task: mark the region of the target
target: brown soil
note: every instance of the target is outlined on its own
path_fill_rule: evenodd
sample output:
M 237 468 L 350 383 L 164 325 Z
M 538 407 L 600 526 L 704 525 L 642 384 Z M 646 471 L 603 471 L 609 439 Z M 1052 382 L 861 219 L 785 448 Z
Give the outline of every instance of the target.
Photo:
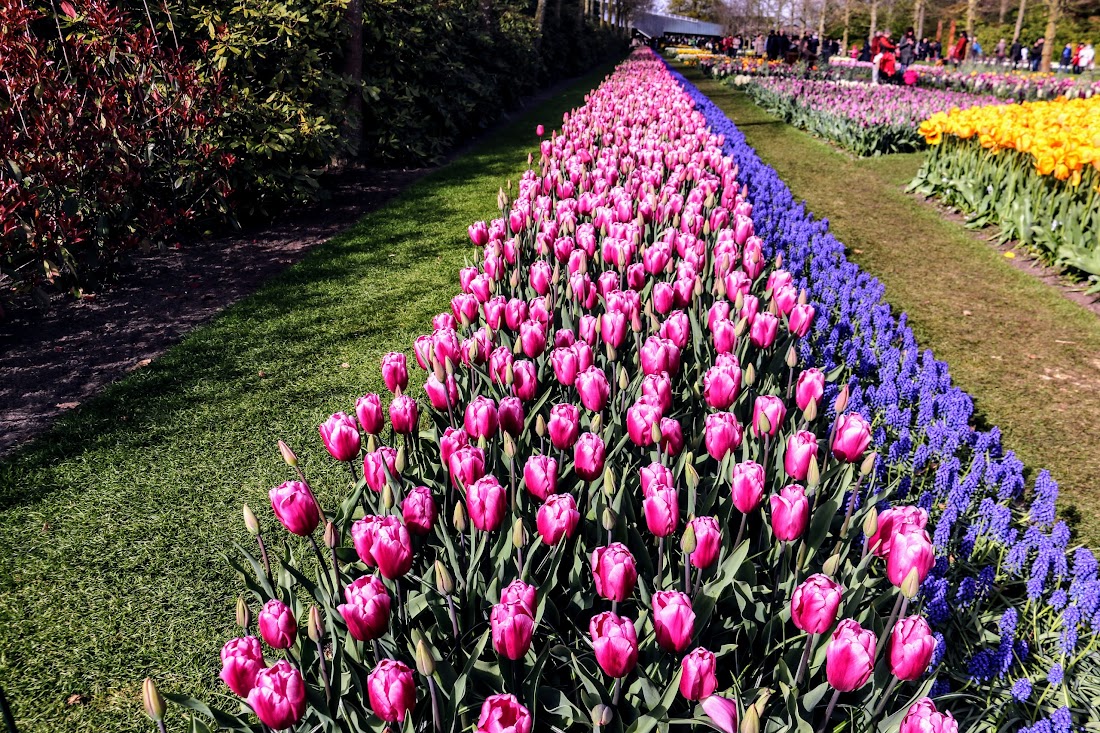
M 350 168 L 325 181 L 332 198 L 308 210 L 291 213 L 267 228 L 136 257 L 132 272 L 115 284 L 99 288 L 78 300 L 58 295 L 46 311 L 27 306 L 13 311 L 0 327 L 0 456 L 46 429 L 58 416 L 80 404 L 110 383 L 146 365 L 189 332 L 231 304 L 256 290 L 265 280 L 302 258 L 311 247 L 327 240 L 385 202 L 431 169 L 381 170 Z

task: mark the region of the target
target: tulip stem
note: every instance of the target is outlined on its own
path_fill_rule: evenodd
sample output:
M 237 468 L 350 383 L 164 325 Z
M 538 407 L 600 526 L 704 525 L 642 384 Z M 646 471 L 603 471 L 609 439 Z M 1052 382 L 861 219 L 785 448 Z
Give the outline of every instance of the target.
M 325 659 L 323 647 L 319 638 L 315 643 L 317 648 L 318 656 L 318 661 L 325 690 L 326 696 L 326 702 L 331 705 L 332 694 L 329 679 L 328 669 L 325 663 Z
M 743 513 L 742 518 L 736 538 L 734 544 L 733 543 L 734 550 L 738 549 L 741 543 L 747 523 L 748 515 L 747 513 Z
M 449 616 L 451 621 L 453 634 L 456 641 L 457 642 L 459 638 L 459 630 L 457 617 L 452 597 L 450 594 L 446 594 L 446 599 L 448 607 Z
M 616 678 L 614 690 L 613 697 L 612 705 L 616 707 L 619 704 L 621 695 L 621 678 Z
M 353 485 L 357 483 L 359 479 L 355 470 L 354 461 L 350 460 L 346 462 L 352 475 Z
M 257 540 L 265 572 L 268 580 L 272 580 L 270 564 L 265 544 L 262 538 L 262 534 L 257 533 Z
M 876 648 L 876 657 L 881 654 L 887 638 L 891 632 L 897 620 L 906 607 L 908 600 L 903 593 L 899 590 L 897 599 L 893 608 L 890 618 L 879 639 Z
M 892 675 L 888 685 L 883 692 L 878 703 L 875 708 L 872 714 L 872 723 L 881 714 L 886 704 L 890 694 L 891 694 L 898 681 L 897 677 Z
M 434 728 L 438 731 L 441 730 L 440 716 L 440 712 L 437 695 L 433 678 L 430 675 L 427 679 L 429 688 L 432 706 L 432 712 Z
M 692 594 L 693 599 L 699 595 L 702 585 L 703 572 L 703 568 L 697 568 L 695 585 Z
M 318 561 L 320 571 L 318 577 L 319 582 L 318 584 L 323 586 L 325 584 L 323 579 L 327 579 L 327 564 L 324 559 L 319 547 L 312 535 L 310 534 L 308 538 Z
M 814 637 L 814 634 L 808 634 L 805 648 L 795 677 L 794 686 L 797 687 L 801 682 L 807 670 Z
M 834 711 L 840 695 L 840 690 L 835 690 L 828 704 L 826 711 L 825 718 L 819 733 L 823 733 L 826 729 Z
M 663 585 L 664 548 L 664 537 L 660 537 L 658 540 L 658 562 L 657 575 L 655 581 L 655 587 Z
M 683 554 L 684 574 L 684 590 L 685 594 L 690 594 L 692 586 L 691 581 L 690 553 L 685 550 Z

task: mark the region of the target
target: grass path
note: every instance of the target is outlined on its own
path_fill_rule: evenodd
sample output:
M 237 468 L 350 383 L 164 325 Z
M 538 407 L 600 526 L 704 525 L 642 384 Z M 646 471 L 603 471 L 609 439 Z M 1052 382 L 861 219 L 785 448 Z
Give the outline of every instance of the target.
M 458 290 L 457 271 L 469 253 L 466 224 L 493 215 L 498 187 L 523 172 L 528 151 L 537 150 L 536 123 L 553 128 L 610 69 L 609 65 L 553 96 L 445 168 L 424 179 L 342 235 L 314 249 L 308 257 L 186 339 L 154 363 L 85 404 L 42 439 L 8 459 L 0 469 L 0 681 L 14 707 L 20 731 L 150 731 L 141 709 L 141 679 L 153 674 L 165 691 L 221 695 L 217 661 L 222 643 L 233 635 L 233 607 L 242 587 L 222 558 L 234 540 L 247 541 L 241 518 L 241 503 L 248 501 L 268 524 L 267 489 L 291 477 L 278 455 L 276 439 L 283 438 L 296 448 L 323 500 L 345 490 L 347 479 L 323 450 L 315 426 L 336 409 L 350 412 L 358 394 L 382 390 L 378 358 L 387 351 L 407 348 Z
M 849 249 L 849 257 L 885 283 L 887 300 L 899 311 L 905 311 L 920 343 L 949 364 L 955 381 L 973 396 L 980 418 L 1002 429 L 1005 446 L 1014 450 L 1031 470 L 1047 467 L 1062 487 L 1062 510 L 1090 544 L 1100 545 L 1100 347 L 1100 319 L 1045 284 L 1011 266 L 997 250 L 902 190 L 919 168 L 923 153 L 857 160 L 767 114 L 744 95 L 688 69 L 684 72 L 737 124 L 765 162 L 775 168 L 797 197 L 806 200 L 812 212 L 829 220 L 833 232 Z

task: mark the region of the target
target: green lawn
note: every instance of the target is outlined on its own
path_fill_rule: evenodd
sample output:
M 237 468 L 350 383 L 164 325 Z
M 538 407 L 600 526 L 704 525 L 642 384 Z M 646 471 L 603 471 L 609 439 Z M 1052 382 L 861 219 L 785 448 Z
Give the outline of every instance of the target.
M 1001 427 L 1005 446 L 1014 450 L 1031 470 L 1047 467 L 1062 486 L 1062 511 L 1089 544 L 1100 545 L 1100 494 L 1095 490 L 1100 469 L 1100 343 L 1100 318 L 1062 296 L 1058 291 L 1010 265 L 997 249 L 903 190 L 919 168 L 923 153 L 858 160 L 763 112 L 747 96 L 689 69 L 684 73 L 736 122 L 752 146 L 817 216 L 827 218 L 835 235 L 848 246 L 849 256 L 886 285 L 886 298 L 898 312 L 905 311 L 920 343 L 949 364 L 955 381 L 974 398 L 980 421 Z
M 83 405 L 47 435 L 0 466 L 0 678 L 22 731 L 140 731 L 153 729 L 141 711 L 141 679 L 152 674 L 164 690 L 213 696 L 223 691 L 217 679 L 219 647 L 234 634 L 234 602 L 242 587 L 222 559 L 234 540 L 246 541 L 240 507 L 247 500 L 271 524 L 266 490 L 291 477 L 275 446 L 281 437 L 297 449 L 324 502 L 347 487 L 347 474 L 325 454 L 315 427 L 334 410 L 351 410 L 358 394 L 383 390 L 378 361 L 385 351 L 407 349 L 458 289 L 457 272 L 471 252 L 465 230 L 469 222 L 494 215 L 497 188 L 522 174 L 528 152 L 537 149 L 536 123 L 553 128 L 610 69 L 610 65 L 581 80 L 489 136 L 489 140 L 376 211 L 186 339 L 157 361 Z

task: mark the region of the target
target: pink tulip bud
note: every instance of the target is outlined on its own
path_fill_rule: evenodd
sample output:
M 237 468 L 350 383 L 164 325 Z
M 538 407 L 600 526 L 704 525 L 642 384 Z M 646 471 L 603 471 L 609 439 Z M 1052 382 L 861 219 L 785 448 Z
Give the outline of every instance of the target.
M 679 515 L 678 494 L 674 488 L 661 487 L 650 491 L 643 501 L 643 506 L 648 529 L 656 537 L 666 537 L 675 532 L 678 525 Z
M 684 438 L 681 424 L 677 420 L 670 418 L 662 418 L 660 422 L 661 441 L 660 442 L 662 453 L 671 456 L 677 456 L 682 451 L 684 444 Z
M 876 641 L 874 633 L 861 627 L 859 623 L 853 619 L 844 619 L 838 625 L 831 637 L 826 650 L 826 673 L 829 684 L 836 690 L 843 692 L 853 691 L 864 686 L 873 672 Z
M 605 446 L 603 440 L 596 434 L 589 432 L 581 435 L 574 447 L 574 469 L 577 475 L 584 481 L 594 481 L 603 473 L 605 456 Z
M 609 398 L 610 390 L 608 381 L 603 371 L 595 366 L 590 366 L 578 374 L 575 381 L 575 385 L 582 405 L 587 409 L 594 412 L 599 412 L 605 407 Z
M 891 632 L 889 657 L 890 671 L 901 681 L 914 681 L 920 678 L 927 670 L 936 645 L 936 641 L 927 622 L 921 615 L 912 615 L 898 621 Z
M 383 428 L 384 420 L 379 395 L 371 393 L 360 397 L 356 403 L 356 411 L 359 422 L 365 433 L 378 435 Z
M 493 648 L 499 654 L 511 660 L 518 660 L 525 656 L 531 645 L 535 623 L 530 611 L 523 602 L 516 601 L 508 603 L 500 603 L 493 606 L 490 617 Z
M 753 417 L 751 429 L 754 436 L 759 438 L 764 434 L 774 437 L 780 429 L 786 416 L 786 409 L 781 398 L 770 395 L 761 395 L 756 398 L 753 407 Z M 767 418 L 767 429 L 762 429 L 761 415 Z
M 804 480 L 807 475 L 810 461 L 817 458 L 818 452 L 818 443 L 816 435 L 807 431 L 799 431 L 788 438 L 784 460 L 784 468 L 789 477 L 797 481 Z
M 592 569 L 597 592 L 601 597 L 611 601 L 625 601 L 633 591 L 638 577 L 634 558 L 626 546 L 620 543 L 613 543 L 608 546 L 597 548 L 592 554 Z
M 402 514 L 404 522 L 409 532 L 420 535 L 428 534 L 434 525 L 437 514 L 437 509 L 430 489 L 425 486 L 419 486 L 408 492 L 402 503 Z
M 399 352 L 390 352 L 383 357 L 381 368 L 384 381 L 391 392 L 407 389 L 409 379 L 407 367 L 406 354 Z
M 702 647 L 698 647 L 684 657 L 681 663 L 682 671 L 679 688 L 681 695 L 689 701 L 697 701 L 710 697 L 717 687 L 716 666 L 716 658 L 713 653 Z
M 791 308 L 788 322 L 788 326 L 792 334 L 800 337 L 804 337 L 808 334 L 813 322 L 815 311 L 814 306 L 807 304 L 796 304 Z
M 484 452 L 475 446 L 466 445 L 460 447 L 452 453 L 448 463 L 453 485 L 457 488 L 466 488 L 481 478 L 485 475 L 485 459 Z
M 575 532 L 580 519 L 575 500 L 571 494 L 551 494 L 537 512 L 537 528 L 544 544 L 551 546 L 556 544 L 564 538 L 571 538 Z
M 223 681 L 237 696 L 246 697 L 255 686 L 257 675 L 266 667 L 259 639 L 251 636 L 231 640 L 224 645 L 221 651 L 222 668 L 220 676 Z
M 506 383 L 508 375 L 512 368 L 514 363 L 514 358 L 511 350 L 504 346 L 495 349 L 490 353 L 489 364 L 490 377 L 493 382 L 497 384 Z
M 389 623 L 391 611 L 391 599 L 382 581 L 375 575 L 360 577 L 344 589 L 346 603 L 338 606 L 338 610 L 345 622 L 352 637 L 360 641 L 369 641 L 379 638 L 386 633 Z
M 623 678 L 632 671 L 637 664 L 638 646 L 636 633 L 633 621 L 610 612 L 603 612 L 593 617 L 590 622 L 590 634 L 598 664 L 607 675 L 613 678 Z
M 309 536 L 316 528 L 320 520 L 317 505 L 307 485 L 299 481 L 288 481 L 269 491 L 269 496 L 275 515 L 288 531 L 299 536 Z
M 919 529 L 924 529 L 928 521 L 928 514 L 924 509 L 914 506 L 906 506 L 902 505 L 888 509 L 878 515 L 876 533 L 869 538 L 869 546 L 876 555 L 882 558 L 888 558 L 891 552 L 894 538 L 897 534 L 908 531 L 907 525 L 912 525 Z
M 814 574 L 796 588 L 791 597 L 791 618 L 797 628 L 810 634 L 821 634 L 828 630 L 834 622 L 843 594 L 843 587 L 824 574 Z
M 284 730 L 295 726 L 303 717 L 306 707 L 306 689 L 301 673 L 286 660 L 279 660 L 270 668 L 263 670 L 257 674 L 255 685 L 247 696 L 248 703 L 262 723 L 273 730 Z
M 547 427 L 551 443 L 560 450 L 564 450 L 573 447 L 579 436 L 579 409 L 573 404 L 561 403 L 551 408 Z
M 467 434 L 475 440 L 482 437 L 490 439 L 496 435 L 498 427 L 498 414 L 496 405 L 493 400 L 484 396 L 478 396 L 467 405 L 465 412 L 464 426 Z
M 825 376 L 818 368 L 808 368 L 799 375 L 796 387 L 796 402 L 800 410 L 804 411 L 811 402 L 820 409 L 824 391 Z
M 482 531 L 494 531 L 500 527 L 508 510 L 507 493 L 493 475 L 487 475 L 470 484 L 467 488 L 467 508 L 474 527 Z
M 536 588 L 517 579 L 513 581 L 502 590 L 500 602 L 505 603 L 518 602 L 523 604 L 529 615 L 534 616 L 536 608 Z
M 692 608 L 691 600 L 686 594 L 676 591 L 657 591 L 652 595 L 653 622 L 658 644 L 667 651 L 679 653 L 685 649 L 693 637 L 696 616 Z
M 778 326 L 778 319 L 773 315 L 769 313 L 761 313 L 754 320 L 750 329 L 750 340 L 752 344 L 759 348 L 765 349 L 772 345 L 775 339 Z
M 382 659 L 368 675 L 367 684 L 369 698 L 372 710 L 378 717 L 387 722 L 403 722 L 406 716 L 415 704 L 416 691 L 412 670 L 402 662 L 390 659 Z
M 475 733 L 531 733 L 533 718 L 527 708 L 519 702 L 515 696 L 510 694 L 498 694 L 487 697 L 483 704 Z
M 417 404 L 414 398 L 407 395 L 398 395 L 392 401 L 389 408 L 390 420 L 395 433 L 407 435 L 417 430 L 419 418 Z
M 540 137 L 544 136 L 544 127 L 541 123 L 536 126 L 536 135 Z
M 831 449 L 834 456 L 842 461 L 853 463 L 861 459 L 871 441 L 871 429 L 865 419 L 857 413 L 844 413 L 837 418 Z
M 361 444 L 361 440 L 358 428 L 353 418 L 342 412 L 337 412 L 320 425 L 318 429 L 325 447 L 333 458 L 339 461 L 349 461 L 357 457 Z
M 266 643 L 274 649 L 288 649 L 294 645 L 297 634 L 297 623 L 292 612 L 287 606 L 277 599 L 270 599 L 263 607 L 257 617 L 257 625 L 261 635 Z
M 943 713 L 938 712 L 934 703 L 930 698 L 925 697 L 919 700 L 911 706 L 902 720 L 899 733 L 958 733 L 958 724 L 949 712 Z
M 534 398 L 538 389 L 537 370 L 533 362 L 526 360 L 517 360 L 513 366 L 513 382 L 512 387 L 515 396 L 524 402 L 528 402 Z
M 900 588 L 912 570 L 917 570 L 917 583 L 922 583 L 935 563 L 935 551 L 927 531 L 912 524 L 902 525 L 903 529 L 894 535 L 886 567 L 887 577 L 893 585 Z
M 772 515 L 772 527 L 775 537 L 781 541 L 793 541 L 801 537 L 808 524 L 809 518 L 809 504 L 802 486 L 794 484 L 785 487 L 781 490 L 779 495 L 774 495 L 769 498 Z
M 497 413 L 500 429 L 514 437 L 518 437 L 523 432 L 525 417 L 525 412 L 521 401 L 516 397 L 506 397 L 501 399 L 497 408 Z
M 364 454 L 363 474 L 366 485 L 374 492 L 382 492 L 388 482 L 388 476 L 397 477 L 396 463 L 397 451 L 388 446 L 380 446 L 376 451 Z
M 708 453 L 716 460 L 721 461 L 732 451 L 737 449 L 742 444 L 743 432 L 733 413 L 723 412 L 706 415 L 705 424 L 705 443 Z
M 708 568 L 716 562 L 721 549 L 722 537 L 720 527 L 716 518 L 709 516 L 695 517 L 690 523 L 696 539 L 696 546 L 689 556 L 692 566 L 699 568 Z
M 739 511 L 746 514 L 756 509 L 760 504 L 763 498 L 765 479 L 764 467 L 754 462 L 748 460 L 747 462 L 735 464 L 732 469 L 732 495 L 733 503 Z

